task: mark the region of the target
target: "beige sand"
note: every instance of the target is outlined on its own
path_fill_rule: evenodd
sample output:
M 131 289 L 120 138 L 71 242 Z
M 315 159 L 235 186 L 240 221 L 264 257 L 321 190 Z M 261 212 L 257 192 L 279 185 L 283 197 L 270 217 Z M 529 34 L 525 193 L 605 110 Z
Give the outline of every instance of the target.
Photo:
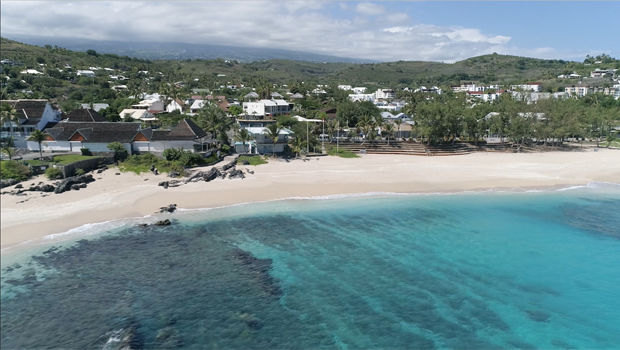
M 225 206 L 240 203 L 281 199 L 292 197 L 307 197 L 340 194 L 376 192 L 449 192 L 501 188 L 543 189 L 552 186 L 582 185 L 595 181 L 620 183 L 620 150 L 604 150 L 595 153 L 590 150 L 582 152 L 562 152 L 519 154 L 493 153 L 477 153 L 463 156 L 431 157 L 384 155 L 368 155 L 355 159 L 332 157 L 313 158 L 309 160 L 272 161 L 268 164 L 254 167 L 239 167 L 254 170 L 255 174 L 242 179 L 194 183 L 167 189 L 157 186 L 158 182 L 166 179 L 164 175 L 155 176 L 151 174 L 138 175 L 127 173 L 116 175 L 114 169 L 94 176 L 98 180 L 82 190 L 44 196 L 35 192 L 24 197 L 1 195 L 1 245 L 3 249 L 27 241 L 62 232 L 85 224 L 153 214 L 159 207 L 174 203 L 180 208 L 204 208 Z M 42 177 L 27 182 L 26 185 L 46 181 Z

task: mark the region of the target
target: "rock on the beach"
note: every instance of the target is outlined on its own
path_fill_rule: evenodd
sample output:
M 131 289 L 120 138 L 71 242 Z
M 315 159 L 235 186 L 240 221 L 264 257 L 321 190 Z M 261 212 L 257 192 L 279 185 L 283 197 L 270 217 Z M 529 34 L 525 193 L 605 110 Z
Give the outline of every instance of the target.
M 87 183 L 93 182 L 95 180 L 91 174 L 76 176 L 67 178 L 61 181 L 58 184 L 53 193 L 62 193 L 66 191 L 71 190 L 73 185 L 79 184 L 83 184 L 84 186 L 79 188 L 85 188 Z
M 0 188 L 2 188 L 14 185 L 18 183 L 19 183 L 19 181 L 15 179 L 3 179 L 1 180 L 0 181 Z
M 176 210 L 177 206 L 176 204 L 171 204 L 165 207 L 161 207 L 159 211 L 159 213 L 163 213 L 165 212 L 172 213 Z

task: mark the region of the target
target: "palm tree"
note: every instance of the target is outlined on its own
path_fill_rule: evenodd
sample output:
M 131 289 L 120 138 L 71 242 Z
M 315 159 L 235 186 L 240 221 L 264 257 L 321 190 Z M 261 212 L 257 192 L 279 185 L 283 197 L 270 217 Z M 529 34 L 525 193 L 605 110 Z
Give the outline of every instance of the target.
M 295 159 L 297 159 L 302 149 L 304 149 L 306 142 L 300 135 L 296 135 L 292 140 L 291 144 L 291 148 L 292 148 L 296 155 Z
M 1 112 L 1 117 L 0 115 L 1 120 L 0 125 L 4 125 L 5 123 L 9 123 L 10 127 L 10 131 L 11 139 L 12 139 L 14 134 L 13 131 L 13 122 L 19 122 L 19 118 L 17 114 L 17 111 L 10 105 L 11 104 L 4 102 L 0 108 Z
M 235 136 L 235 140 L 243 143 L 244 149 L 247 154 L 248 150 L 245 145 L 248 142 L 253 138 L 251 133 L 250 133 L 245 129 L 241 129 Z
M 328 133 L 330 137 L 330 145 L 332 142 L 332 137 L 334 134 L 336 130 L 336 122 L 334 121 L 328 121 L 326 124 L 326 128 Z
M 281 130 L 280 126 L 276 123 L 275 123 L 268 125 L 265 129 L 265 133 L 267 137 L 273 141 L 273 156 L 275 159 L 275 146 L 279 137 Z
M 394 122 L 397 126 L 398 127 L 398 131 L 399 139 L 401 138 L 400 127 L 402 123 L 402 119 L 400 118 L 399 118 L 394 121 Z
M 9 160 L 12 160 L 12 158 L 18 155 L 19 149 L 16 148 L 11 145 L 7 144 L 1 148 L 1 152 L 5 154 L 9 157 Z
M 389 145 L 389 140 L 392 136 L 393 138 L 394 130 L 394 124 L 390 123 L 391 122 L 386 122 L 384 125 L 384 130 L 386 133 L 387 145 Z
M 233 123 L 232 119 L 226 116 L 225 112 L 214 103 L 206 102 L 199 111 L 196 117 L 196 121 L 199 126 L 205 130 L 211 133 L 213 138 L 220 136 L 223 138 L 227 131 L 231 128 Z
M 40 159 L 42 159 L 42 149 L 41 145 L 47 138 L 47 134 L 43 132 L 40 130 L 35 130 L 35 131 L 31 133 L 29 137 L 28 136 L 27 141 L 33 141 L 38 143 L 39 147 Z

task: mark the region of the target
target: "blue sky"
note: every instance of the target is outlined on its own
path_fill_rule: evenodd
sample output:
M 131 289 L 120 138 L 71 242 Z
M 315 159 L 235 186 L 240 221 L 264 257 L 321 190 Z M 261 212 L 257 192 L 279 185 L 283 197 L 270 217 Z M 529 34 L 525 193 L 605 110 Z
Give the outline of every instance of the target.
M 493 52 L 531 57 L 582 61 L 585 56 L 606 53 L 620 58 L 620 44 L 613 34 L 619 32 L 618 20 L 620 2 L 541 2 L 537 1 L 425 2 L 268 1 L 192 1 L 188 2 L 94 1 L 71 2 L 63 1 L 1 1 L 0 28 L 3 36 L 10 38 L 12 34 L 41 35 L 84 38 L 98 40 L 179 42 L 284 49 L 384 61 L 417 60 L 452 62 Z

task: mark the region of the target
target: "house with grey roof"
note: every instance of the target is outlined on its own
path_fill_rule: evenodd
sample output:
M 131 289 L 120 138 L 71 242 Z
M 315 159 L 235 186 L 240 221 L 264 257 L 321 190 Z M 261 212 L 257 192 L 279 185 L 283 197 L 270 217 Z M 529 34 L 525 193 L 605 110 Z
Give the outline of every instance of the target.
M 154 129 L 150 128 L 142 129 L 141 123 L 87 122 L 73 122 L 69 121 L 59 123 L 54 127 L 46 130 L 48 138 L 42 145 L 44 151 L 77 151 L 81 148 L 87 148 L 92 152 L 109 152 L 108 143 L 118 142 L 124 145 L 128 152 L 162 152 L 168 148 L 180 148 L 191 151 L 196 149 L 195 145 L 209 144 L 213 142 L 206 132 L 189 119 L 184 119 L 175 127 L 170 130 Z M 29 149 L 38 150 L 38 144 L 34 142 L 28 142 Z

